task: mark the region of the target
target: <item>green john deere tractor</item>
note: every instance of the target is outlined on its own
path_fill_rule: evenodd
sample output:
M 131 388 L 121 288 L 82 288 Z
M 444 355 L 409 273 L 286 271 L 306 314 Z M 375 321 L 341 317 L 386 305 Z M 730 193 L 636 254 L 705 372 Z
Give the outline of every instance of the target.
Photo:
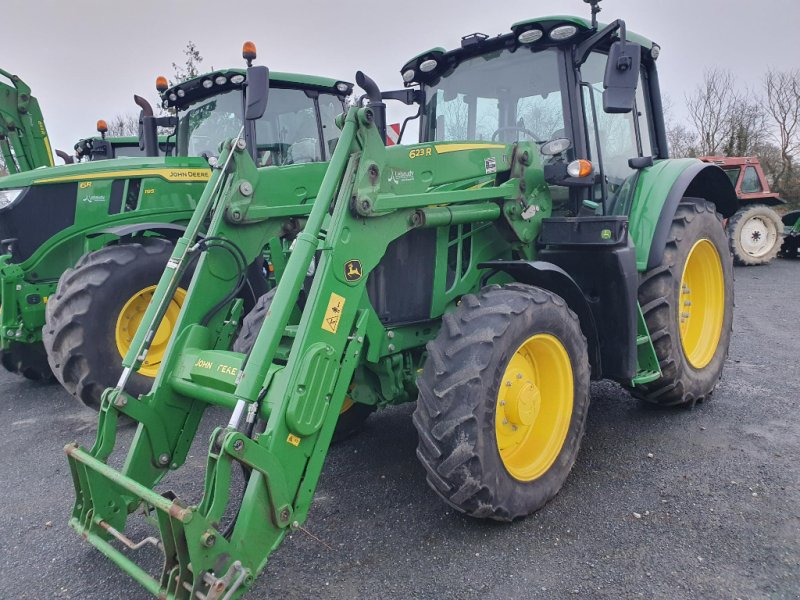
M 97 130 L 100 135 L 82 139 L 77 142 L 74 147 L 75 154 L 74 159 L 57 150 L 57 154 L 63 158 L 67 164 L 72 164 L 75 158 L 86 161 L 101 160 L 124 157 L 146 157 L 144 145 L 138 136 L 107 136 L 108 126 L 105 120 L 97 120 Z M 168 135 L 159 135 L 158 140 L 158 150 L 159 156 L 166 155 L 172 155 L 174 148 L 174 142 Z M 148 102 L 139 96 L 133 96 L 142 110 L 153 111 Z
M 53 155 L 43 117 L 37 99 L 31 95 L 31 88 L 16 76 L 0 68 L 0 74 L 8 83 L 0 80 L 0 153 L 7 170 L 11 174 L 27 171 L 44 166 L 54 166 Z
M 17 174 L 0 179 L 0 290 L 2 305 L 0 336 L 0 359 L 6 369 L 32 379 L 48 379 L 53 372 L 59 381 L 85 404 L 99 409 L 101 391 L 118 379 L 120 357 L 124 356 L 143 310 L 176 241 L 190 218 L 210 174 L 209 160 L 214 161 L 221 141 L 237 133 L 242 123 L 243 101 L 248 72 L 241 68 L 216 71 L 162 90 L 165 107 L 177 110 L 175 117 L 157 117 L 144 105 L 141 123 L 146 156 L 86 162 Z M 352 84 L 328 78 L 275 72 L 270 75 L 274 102 L 247 137 L 259 146 L 257 160 L 264 164 L 303 164 L 320 174 L 310 177 L 305 188 L 296 190 L 298 201 L 315 195 L 314 181 L 320 179 L 338 134 L 333 118 L 342 111 Z M 283 264 L 280 248 L 273 248 L 273 258 L 253 260 L 243 292 L 248 309 L 268 287 L 268 268 Z M 131 383 L 143 392 L 148 390 L 159 363 L 155 353 Z M 156 125 L 175 127 L 167 143 L 176 147 L 175 156 L 160 156 Z M 157 342 L 166 344 L 170 326 L 164 325 Z M 183 295 L 178 291 L 170 314 L 177 313 Z
M 574 464 L 584 430 L 591 379 L 613 378 L 644 400 L 664 406 L 692 405 L 710 396 L 720 378 L 730 339 L 733 308 L 732 262 L 722 221 L 737 205 L 732 185 L 720 168 L 691 159 L 669 160 L 656 67 L 660 47 L 627 31 L 622 20 L 604 26 L 579 18 L 558 16 L 521 21 L 501 36 L 468 35 L 454 51 L 436 48 L 418 55 L 402 67 L 405 90 L 383 93 L 361 72 L 356 78 L 371 102 L 339 116 L 340 136 L 313 204 L 299 202 L 295 190 L 305 185 L 306 173 L 292 167 L 258 167 L 242 134 L 227 143 L 141 319 L 116 386 L 104 392 L 95 445 L 89 450 L 72 443 L 65 447 L 77 494 L 70 526 L 157 597 L 172 599 L 238 599 L 250 586 L 286 535 L 305 521 L 341 408 L 350 404 L 379 407 L 416 400 L 417 453 L 432 488 L 450 506 L 475 517 L 508 521 L 539 509 L 559 491 Z M 207 407 L 225 406 L 231 418 L 210 436 L 203 500 L 192 506 L 158 486 L 164 476 L 183 465 Z M 236 292 L 247 266 L 277 234 L 290 244 L 291 253 L 280 281 L 244 320 Z M 385 147 L 385 99 L 420 103 L 420 144 Z M 151 391 L 140 396 L 130 393 L 129 380 L 150 356 L 166 314 L 174 330 Z M 109 466 L 120 415 L 139 423 L 122 468 Z M 265 95 L 248 87 L 247 128 L 259 115 Z M 145 551 L 162 554 L 163 569 L 154 575 L 138 565 Z M 171 300 L 193 269 L 180 311 L 170 317 Z M 240 496 L 231 489 L 233 470 L 242 468 L 247 482 Z M 161 534 L 140 539 L 143 518 Z M 205 251 L 210 238 L 231 252 Z M 302 230 L 285 225 L 301 219 Z

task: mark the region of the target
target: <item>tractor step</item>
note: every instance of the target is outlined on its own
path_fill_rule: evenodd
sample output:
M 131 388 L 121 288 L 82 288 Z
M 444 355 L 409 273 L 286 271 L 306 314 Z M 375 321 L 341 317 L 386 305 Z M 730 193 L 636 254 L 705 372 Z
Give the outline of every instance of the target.
M 637 359 L 637 372 L 630 382 L 632 386 L 643 385 L 658 380 L 662 375 L 659 363 L 641 308 L 637 301 L 637 335 L 636 339 Z

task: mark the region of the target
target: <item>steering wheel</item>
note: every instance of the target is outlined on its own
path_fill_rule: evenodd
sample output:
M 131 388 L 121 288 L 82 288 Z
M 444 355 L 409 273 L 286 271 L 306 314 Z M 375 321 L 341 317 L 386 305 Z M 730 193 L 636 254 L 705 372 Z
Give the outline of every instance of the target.
M 491 141 L 494 142 L 499 134 L 504 131 L 518 131 L 523 133 L 530 137 L 535 143 L 539 144 L 543 144 L 545 142 L 537 140 L 537 136 L 532 132 L 524 127 L 518 126 L 507 126 L 505 127 L 500 127 L 492 134 Z

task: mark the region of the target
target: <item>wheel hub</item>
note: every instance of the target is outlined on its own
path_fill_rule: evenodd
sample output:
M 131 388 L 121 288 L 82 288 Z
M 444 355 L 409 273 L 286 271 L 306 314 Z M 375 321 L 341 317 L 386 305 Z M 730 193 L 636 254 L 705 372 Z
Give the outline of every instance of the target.
M 507 471 L 515 478 L 522 481 L 532 481 L 547 472 L 558 457 L 566 439 L 572 415 L 574 388 L 572 369 L 568 353 L 558 338 L 549 334 L 537 334 L 525 341 L 511 357 L 501 380 L 496 404 L 495 429 L 497 444 L 501 459 Z
M 515 427 L 531 425 L 535 420 L 539 412 L 541 401 L 541 395 L 539 389 L 534 382 L 526 378 L 522 372 L 518 371 L 513 373 L 511 378 L 507 379 L 505 385 L 510 388 L 505 394 L 505 415 L 511 425 Z
M 759 214 L 748 219 L 743 223 L 741 230 L 740 239 L 743 250 L 749 255 L 753 257 L 760 257 L 768 253 L 777 241 L 778 232 L 774 225 L 770 220 L 762 218 Z
M 133 341 L 136 332 L 157 286 L 149 286 L 132 295 L 122 308 L 118 316 L 115 331 L 116 346 L 122 358 L 126 355 Z M 148 377 L 155 377 L 158 371 L 187 292 L 180 287 L 176 292 L 153 338 L 146 358 L 139 369 L 139 373 Z
M 721 335 L 725 309 L 725 285 L 721 261 L 716 248 L 710 240 L 702 239 L 695 243 L 686 259 L 681 280 L 678 298 L 679 328 L 682 347 L 685 357 L 694 368 L 701 369 L 710 363 L 716 352 Z

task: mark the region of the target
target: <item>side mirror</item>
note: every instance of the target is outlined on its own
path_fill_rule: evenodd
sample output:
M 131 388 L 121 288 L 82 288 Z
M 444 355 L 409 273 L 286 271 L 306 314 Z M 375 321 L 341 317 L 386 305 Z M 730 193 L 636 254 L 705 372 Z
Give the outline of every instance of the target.
M 608 58 L 604 79 L 603 105 L 605 113 L 628 113 L 633 111 L 637 86 L 639 81 L 641 61 L 641 46 L 637 43 L 625 41 L 618 41 L 612 44 Z
M 262 117 L 266 109 L 268 99 L 269 85 L 269 69 L 265 66 L 254 66 L 247 68 L 245 98 L 245 119 L 248 121 L 253 121 Z

